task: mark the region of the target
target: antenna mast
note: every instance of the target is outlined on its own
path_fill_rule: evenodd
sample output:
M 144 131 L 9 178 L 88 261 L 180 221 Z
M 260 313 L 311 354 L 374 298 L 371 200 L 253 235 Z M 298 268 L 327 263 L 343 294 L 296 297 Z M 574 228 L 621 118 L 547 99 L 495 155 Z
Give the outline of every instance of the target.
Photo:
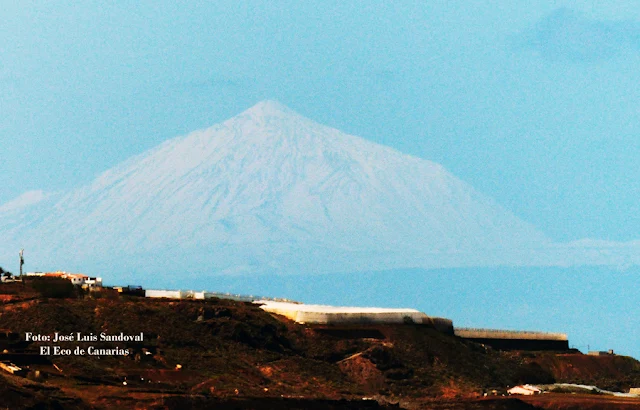
M 23 255 L 24 249 L 21 249 L 19 253 L 19 263 L 20 275 L 20 279 L 22 279 L 23 271 L 24 260 Z

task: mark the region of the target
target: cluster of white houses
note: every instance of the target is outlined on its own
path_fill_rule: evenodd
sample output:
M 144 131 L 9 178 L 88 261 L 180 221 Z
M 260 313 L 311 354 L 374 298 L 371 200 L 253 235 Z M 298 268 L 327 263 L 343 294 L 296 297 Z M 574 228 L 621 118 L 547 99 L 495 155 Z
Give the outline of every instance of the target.
M 72 273 L 61 271 L 57 271 L 55 272 L 27 272 L 25 275 L 29 277 L 55 277 L 69 280 L 73 284 L 89 290 L 100 288 L 102 288 L 102 278 L 98 277 L 91 277 L 87 275 L 79 273 Z

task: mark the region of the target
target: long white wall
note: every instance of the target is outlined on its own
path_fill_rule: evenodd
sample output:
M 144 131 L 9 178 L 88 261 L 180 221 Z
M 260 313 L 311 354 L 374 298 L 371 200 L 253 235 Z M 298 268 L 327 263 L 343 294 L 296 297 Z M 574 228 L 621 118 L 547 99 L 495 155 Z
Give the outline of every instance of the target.
M 434 320 L 422 312 L 414 309 L 393 309 L 377 308 L 355 307 L 340 307 L 320 305 L 311 305 L 263 300 L 254 302 L 261 305 L 261 309 L 266 311 L 284 316 L 298 323 L 323 324 L 401 324 L 409 323 L 424 324 L 433 324 Z M 440 319 L 446 322 L 444 327 L 452 326 L 451 322 L 447 319 Z
M 145 297 L 152 298 L 171 298 L 180 299 L 184 297 L 184 292 L 179 290 L 156 290 L 146 289 L 145 292 Z
M 534 331 L 514 331 L 490 329 L 464 328 L 455 328 L 455 335 L 464 338 L 487 339 L 506 339 L 529 340 L 546 340 L 567 341 L 568 339 L 567 335 L 562 333 L 532 332 Z

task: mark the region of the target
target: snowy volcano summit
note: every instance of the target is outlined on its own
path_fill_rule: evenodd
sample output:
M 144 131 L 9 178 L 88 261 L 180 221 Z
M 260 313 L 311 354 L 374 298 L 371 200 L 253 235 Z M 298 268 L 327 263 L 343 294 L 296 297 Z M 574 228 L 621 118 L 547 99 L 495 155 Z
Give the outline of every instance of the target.
M 430 267 L 517 264 L 523 250 L 545 247 L 548 243 L 544 235 L 436 164 L 314 122 L 275 101 L 265 101 L 220 124 L 167 141 L 108 170 L 87 185 L 67 193 L 54 195 L 44 194 L 0 208 L 0 233 L 11 251 L 24 247 L 33 267 L 45 269 L 91 269 L 148 274 L 187 270 L 195 275 L 252 272 L 299 273 L 371 270 L 407 267 Z

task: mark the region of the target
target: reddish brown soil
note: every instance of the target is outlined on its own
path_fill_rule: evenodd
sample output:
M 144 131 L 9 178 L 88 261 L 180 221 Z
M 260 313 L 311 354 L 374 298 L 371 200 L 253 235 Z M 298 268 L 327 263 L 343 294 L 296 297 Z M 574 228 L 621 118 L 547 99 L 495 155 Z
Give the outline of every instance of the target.
M 369 391 L 379 391 L 384 387 L 385 379 L 383 372 L 379 369 L 367 358 L 363 357 L 361 353 L 358 353 L 339 362 L 338 363 L 340 370 L 346 374 L 351 380 Z
M 636 387 L 640 376 L 640 363 L 628 357 L 614 355 L 608 356 L 592 356 L 580 354 L 538 354 L 534 358 L 530 358 L 528 362 L 537 364 L 550 371 L 555 379 L 570 383 L 595 385 L 601 388 L 616 391 L 627 391 L 631 387 Z
M 600 395 L 586 394 L 552 394 L 544 394 L 530 397 L 520 399 L 533 405 L 544 409 L 555 410 L 616 410 L 636 410 L 640 408 L 640 399 L 636 398 L 624 398 Z
M 51 357 L 51 363 L 31 364 L 31 371 L 39 370 L 48 377 L 23 387 L 22 378 L 5 375 L 0 378 L 0 399 L 16 405 L 23 399 L 25 408 L 41 402 L 52 408 L 59 402 L 70 408 L 201 408 L 205 407 L 230 408 L 393 408 L 398 405 L 407 408 L 462 409 L 530 409 L 541 403 L 545 406 L 552 402 L 535 402 L 496 398 L 478 400 L 483 392 L 523 383 L 582 382 L 594 379 L 601 388 L 622 382 L 640 386 L 639 363 L 629 358 L 592 358 L 580 355 L 560 356 L 549 353 L 503 353 L 441 333 L 421 325 L 371 326 L 354 327 L 353 331 L 328 332 L 301 325 L 266 313 L 254 305 L 223 300 L 191 301 L 151 300 L 133 297 L 98 299 L 43 299 L 0 305 L 0 327 L 22 333 L 63 334 L 75 333 L 144 334 L 144 343 L 69 343 L 69 345 L 131 348 L 130 356 L 83 356 Z M 28 348 L 35 353 L 40 342 Z M 46 400 L 43 391 L 51 392 Z M 553 403 L 565 403 L 559 398 Z

